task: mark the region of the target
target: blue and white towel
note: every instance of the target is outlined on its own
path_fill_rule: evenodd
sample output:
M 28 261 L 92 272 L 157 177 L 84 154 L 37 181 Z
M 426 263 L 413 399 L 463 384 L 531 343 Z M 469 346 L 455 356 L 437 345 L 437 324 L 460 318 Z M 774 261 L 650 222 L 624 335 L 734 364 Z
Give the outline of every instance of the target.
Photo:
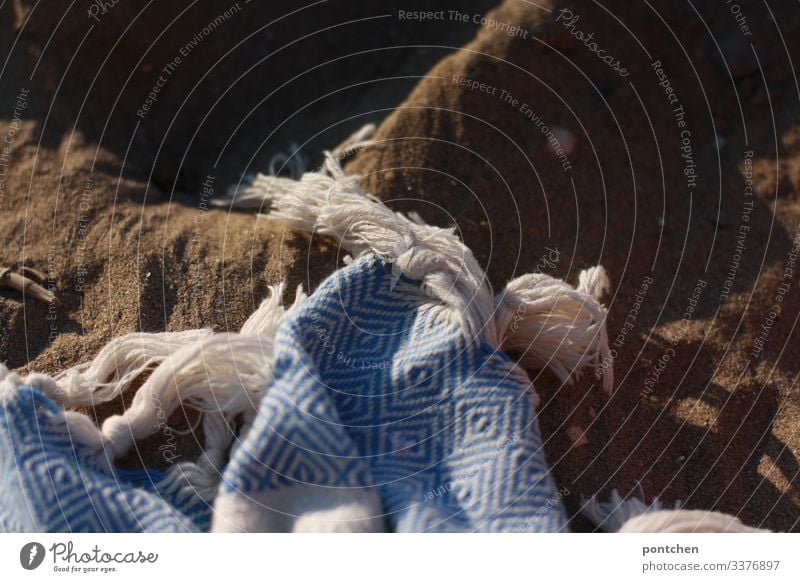
M 585 273 L 577 290 L 540 274 L 515 279 L 495 298 L 474 258 L 452 233 L 394 214 L 334 168 L 327 173 L 306 174 L 301 181 L 260 176 L 243 196 L 272 201 L 270 220 L 335 237 L 354 258 L 286 312 L 271 298 L 237 336 L 170 334 L 168 338 L 109 346 L 119 370 L 106 370 L 109 357 L 52 379 L 39 376 L 25 379 L 0 369 L 0 531 L 565 531 L 568 523 L 543 450 L 532 387 L 525 371 L 502 350 L 513 350 L 524 364 L 549 367 L 565 379 L 587 363 L 608 370 L 603 310 L 595 298 L 605 285 L 601 269 Z M 222 419 L 224 430 L 213 438 L 206 423 L 206 457 L 166 471 L 125 472 L 112 463 L 137 439 L 154 434 L 182 400 Z M 157 369 L 138 392 L 131 409 L 97 427 L 77 412 L 64 412 L 62 407 L 110 397 L 129 387 L 135 375 L 157 364 Z
M 413 282 L 392 283 L 391 268 L 375 256 L 363 258 L 329 278 L 296 313 L 291 314 L 277 332 L 275 379 L 262 400 L 258 417 L 224 472 L 218 504 L 250 507 L 243 514 L 263 520 L 264 525 L 280 520 L 279 513 L 295 514 L 312 510 L 323 520 L 363 520 L 364 529 L 387 527 L 394 531 L 557 531 L 566 525 L 561 506 L 546 510 L 558 493 L 546 464 L 531 394 L 509 357 L 481 339 L 471 339 L 421 306 L 430 301 L 409 290 Z M 335 510 L 346 501 L 350 509 L 341 515 Z
M 131 472 L 113 469 L 90 447 L 73 439 L 64 412 L 51 400 L 36 389 L 5 379 L 0 387 L 0 532 L 170 532 L 201 531 L 209 527 L 210 509 L 192 490 L 166 478 L 162 472 Z

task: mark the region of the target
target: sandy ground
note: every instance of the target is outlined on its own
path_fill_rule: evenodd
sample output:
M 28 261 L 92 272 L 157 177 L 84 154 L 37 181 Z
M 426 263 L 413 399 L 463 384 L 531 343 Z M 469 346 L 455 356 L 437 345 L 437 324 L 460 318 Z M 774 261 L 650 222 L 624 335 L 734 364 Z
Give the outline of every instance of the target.
M 735 16 L 721 1 L 661 6 L 624 2 L 560 4 L 511 0 L 492 13 L 481 30 L 473 20 L 493 3 L 463 2 L 455 16 L 444 3 L 426 3 L 427 10 L 445 9 L 444 19 L 422 22 L 400 18 L 410 3 L 332 3 L 267 24 L 298 7 L 283 1 L 268 8 L 203 1 L 182 15 L 174 8 L 138 11 L 145 3 L 120 3 L 106 14 L 30 12 L 29 2 L 19 0 L 0 9 L 0 41 L 8 58 L 0 75 L 0 135 L 10 139 L 0 184 L 1 266 L 30 265 L 46 271 L 64 305 L 57 310 L 0 290 L 0 359 L 12 367 L 49 372 L 89 359 L 109 338 L 134 330 L 237 329 L 272 284 L 282 279 L 312 287 L 336 266 L 336 249 L 329 243 L 269 229 L 249 215 L 205 209 L 206 201 L 248 172 L 265 169 L 272 154 L 298 144 L 313 167 L 319 154 L 368 121 L 381 121 L 376 144 L 361 152 L 347 170 L 364 175 L 364 185 L 397 209 L 416 210 L 432 224 L 456 226 L 499 290 L 510 277 L 538 269 L 574 282 L 581 269 L 602 263 L 611 275 L 609 331 L 615 352 L 616 394 L 608 400 L 589 376 L 563 387 L 552 375 L 531 373 L 544 400 L 541 416 L 548 452 L 569 509 L 576 512 L 581 496 L 615 489 L 735 514 L 750 525 L 800 532 L 800 399 L 798 395 L 800 291 L 794 255 L 800 231 L 800 93 L 791 62 L 798 62 L 800 19 L 784 1 Z M 589 445 L 570 449 L 567 428 L 585 428 Z M 180 453 L 190 456 L 199 444 L 187 436 Z M 573 527 L 589 530 L 588 522 L 576 516 Z M 144 110 L 150 92 L 161 83 L 155 100 Z M 201 31 L 217 18 L 218 25 L 207 37 Z M 134 456 L 150 457 L 148 442 Z

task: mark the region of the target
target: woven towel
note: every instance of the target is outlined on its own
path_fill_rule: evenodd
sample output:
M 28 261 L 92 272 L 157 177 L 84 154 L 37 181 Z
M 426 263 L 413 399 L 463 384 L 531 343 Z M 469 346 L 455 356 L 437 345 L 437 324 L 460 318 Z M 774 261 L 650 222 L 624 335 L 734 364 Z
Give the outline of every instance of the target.
M 237 334 L 215 334 L 205 330 L 128 335 L 111 341 L 92 361 L 51 377 L 36 373 L 23 379 L 0 365 L 0 529 L 13 531 L 565 531 L 566 517 L 541 444 L 533 388 L 521 365 L 550 369 L 566 383 L 584 367 L 593 367 L 609 392 L 614 382 L 605 322 L 606 311 L 597 300 L 609 285 L 602 267 L 582 271 L 577 288 L 540 273 L 518 276 L 494 297 L 481 267 L 453 231 L 425 224 L 419 217 L 399 215 L 360 189 L 357 178 L 344 175 L 336 155 L 327 154 L 324 168 L 295 180 L 258 174 L 250 185 L 214 203 L 249 208 L 273 207 L 266 218 L 293 228 L 331 236 L 349 253 L 346 263 L 307 298 L 300 288 L 293 306 L 286 311 L 280 303 L 283 286 L 277 286 Z M 158 433 L 179 405 L 192 406 L 203 412 L 204 451 L 199 460 L 177 464 L 163 473 L 149 470 L 134 473 L 117 470 L 115 463 L 139 440 Z M 108 417 L 99 428 L 86 416 L 68 409 L 117 399 L 145 373 L 149 373 L 123 414 Z M 503 350 L 516 352 L 520 362 L 513 361 Z
M 365 256 L 334 274 L 299 308 L 285 317 L 276 336 L 273 380 L 261 402 L 258 415 L 225 468 L 213 518 L 216 529 L 285 530 L 308 528 L 329 530 L 470 531 L 557 531 L 565 528 L 565 519 L 544 455 L 527 378 L 506 355 L 439 316 L 438 305 L 421 294 L 413 281 L 393 276 L 389 265 L 376 256 Z M 0 503 L 0 525 L 4 531 L 189 531 L 207 528 L 209 510 L 199 497 L 156 471 L 135 475 L 109 469 L 97 452 L 72 441 L 63 412 L 38 391 L 6 382 L 0 421 L 3 455 Z
M 0 385 L 0 526 L 1 532 L 167 532 L 200 531 L 208 528 L 210 512 L 208 506 L 189 488 L 157 471 L 141 472 L 114 470 L 96 449 L 74 441 L 65 412 L 34 388 L 17 384 L 8 377 Z
M 288 317 L 277 334 L 275 380 L 262 401 L 258 418 L 224 472 L 223 487 L 217 502 L 229 512 L 236 506 L 246 523 L 225 524 L 226 513 L 214 516 L 221 528 L 271 529 L 289 514 L 310 510 L 318 513 L 317 529 L 355 528 L 374 529 L 384 524 L 396 531 L 557 531 L 566 527 L 562 506 L 552 507 L 557 491 L 546 462 L 527 379 L 506 355 L 479 339 L 473 339 L 437 315 L 436 304 L 421 295 L 413 282 L 393 279 L 390 266 L 375 256 L 362 258 L 329 278 L 297 312 Z M 335 510 L 346 503 L 353 508 L 340 514 Z

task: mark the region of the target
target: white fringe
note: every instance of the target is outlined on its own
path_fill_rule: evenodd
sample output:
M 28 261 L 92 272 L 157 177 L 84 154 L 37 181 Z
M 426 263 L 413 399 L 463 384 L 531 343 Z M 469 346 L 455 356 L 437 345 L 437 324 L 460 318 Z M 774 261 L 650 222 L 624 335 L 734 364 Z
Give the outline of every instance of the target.
M 123 414 L 110 417 L 103 422 L 101 432 L 113 452 L 113 457 L 118 458 L 126 453 L 135 441 L 153 435 L 165 426 L 169 417 L 183 403 L 204 412 L 220 412 L 233 416 L 251 407 L 256 407 L 270 378 L 272 350 L 272 338 L 265 336 L 248 336 L 227 333 L 213 335 L 178 351 L 159 365 L 136 393 L 130 407 Z
M 241 413 L 255 410 L 271 376 L 274 334 L 286 312 L 281 303 L 283 284 L 270 288 L 270 295 L 248 319 L 242 327 L 240 333 L 211 334 L 181 348 L 162 361 L 137 392 L 129 409 L 123 414 L 107 418 L 102 427 L 102 432 L 116 459 L 125 453 L 134 442 L 157 432 L 182 402 L 205 413 L 220 412 L 231 418 Z M 299 287 L 293 308 L 299 306 L 307 297 Z M 222 429 L 222 424 L 207 425 L 207 430 Z M 222 438 L 212 434 L 212 440 Z
M 335 159 L 340 160 L 347 158 L 360 150 L 375 143 L 372 138 L 377 128 L 375 124 L 370 123 L 363 126 L 332 151 L 331 154 Z
M 631 518 L 620 528 L 619 533 L 769 533 L 770 530 L 750 527 L 741 522 L 737 517 L 719 512 L 699 510 L 671 510 L 650 512 Z
M 155 333 L 133 333 L 113 340 L 90 362 L 67 370 L 53 378 L 44 374 L 32 374 L 23 378 L 0 365 L 0 401 L 11 396 L 20 385 L 30 385 L 63 406 L 87 406 L 109 401 L 120 395 L 145 374 L 150 374 L 136 393 L 130 406 L 123 414 L 108 417 L 99 430 L 85 414 L 66 410 L 58 419 L 75 443 L 84 445 L 104 459 L 109 471 L 113 470 L 113 461 L 126 453 L 135 442 L 166 429 L 169 417 L 183 404 L 204 412 L 205 449 L 201 457 L 196 463 L 180 463 L 167 472 L 196 489 L 203 499 L 212 501 L 233 436 L 230 422 L 241 413 L 247 422 L 252 422 L 262 395 L 270 379 L 273 354 L 273 337 L 286 311 L 280 302 L 284 286 L 270 287 L 270 294 L 242 326 L 240 333 L 215 334 L 208 330 Z M 290 310 L 299 307 L 307 297 L 300 287 Z
M 608 278 L 602 267 L 594 267 L 581 273 L 577 290 L 562 281 L 540 274 L 522 276 L 510 282 L 503 293 L 495 301 L 484 272 L 471 252 L 458 238 L 453 230 L 426 225 L 417 214 L 409 217 L 392 211 L 357 185 L 359 177 L 345 175 L 339 160 L 343 152 L 367 144 L 374 127 L 368 127 L 350 138 L 335 154 L 327 153 L 323 171 L 303 175 L 300 181 L 260 174 L 246 187 L 211 203 L 234 208 L 260 208 L 271 202 L 271 210 L 263 218 L 299 231 L 318 233 L 336 239 L 347 252 L 357 257 L 366 253 L 375 254 L 392 264 L 395 276 L 402 274 L 418 282 L 422 293 L 444 308 L 439 315 L 452 324 L 459 325 L 469 337 L 482 337 L 493 345 L 522 354 L 522 362 L 531 368 L 550 368 L 563 382 L 570 379 L 590 365 L 602 376 L 605 392 L 613 390 L 613 371 L 606 327 L 606 310 L 597 299 L 610 288 Z
M 585 367 L 603 365 L 605 390 L 610 391 L 613 382 L 605 323 L 606 310 L 597 300 L 608 287 L 608 280 L 601 266 L 580 273 L 578 289 L 544 275 L 527 275 L 511 281 L 496 301 L 481 266 L 452 230 L 429 226 L 415 213 L 408 217 L 394 212 L 359 187 L 356 177 L 345 176 L 340 160 L 369 144 L 375 126 L 367 126 L 326 157 L 322 171 L 304 174 L 299 181 L 259 174 L 249 186 L 211 204 L 241 208 L 261 208 L 266 201 L 273 204 L 267 219 L 301 231 L 315 232 L 335 238 L 351 255 L 376 254 L 393 265 L 393 273 L 418 281 L 421 293 L 433 300 L 426 308 L 438 310 L 436 315 L 461 328 L 469 338 L 481 337 L 492 345 L 522 353 L 522 362 L 530 366 L 550 368 L 565 381 Z M 128 451 L 135 441 L 157 433 L 182 403 L 205 413 L 206 446 L 204 456 L 195 464 L 182 463 L 170 470 L 196 487 L 206 499 L 213 497 L 221 465 L 230 447 L 232 417 L 242 414 L 246 425 L 255 418 L 258 403 L 270 376 L 274 333 L 287 311 L 281 306 L 282 285 L 276 287 L 237 334 L 214 334 L 208 330 L 128 335 L 111 341 L 91 363 L 74 367 L 53 378 L 39 374 L 13 380 L 36 387 L 63 406 L 87 406 L 115 399 L 146 373 L 150 373 L 123 414 L 107 418 L 100 429 L 71 412 L 64 420 L 77 440 L 106 455 L 110 463 Z M 293 309 L 307 298 L 299 287 Z M 1 400 L 7 383 L 4 379 L 0 389 Z
M 603 364 L 611 358 L 605 322 L 607 310 L 598 302 L 599 296 L 609 287 L 607 275 L 602 267 L 595 267 L 581 273 L 578 289 L 574 289 L 565 282 L 543 274 L 530 274 L 519 277 L 508 283 L 504 292 L 498 296 L 496 318 L 501 338 L 500 345 L 506 351 L 520 355 L 520 359 L 525 365 L 535 369 L 549 368 L 564 382 L 579 374 L 582 368 L 590 366 L 602 374 L 604 390 L 609 394 L 613 388 L 613 367 Z
M 110 401 L 123 393 L 146 372 L 156 367 L 180 349 L 193 344 L 211 335 L 212 331 L 208 329 L 200 329 L 180 332 L 146 333 L 133 333 L 114 339 L 105 346 L 91 362 L 72 367 L 54 377 L 59 391 L 47 395 L 63 406 L 89 406 Z
M 596 525 L 606 531 L 616 532 L 631 518 L 651 512 L 661 511 L 663 507 L 659 498 L 655 497 L 649 505 L 637 497 L 630 497 L 624 500 L 615 488 L 611 493 L 609 501 L 601 502 L 594 495 L 589 499 L 583 498 L 581 502 L 582 506 L 581 512 Z M 680 502 L 676 502 L 675 509 L 680 509 Z
M 594 497 L 582 500 L 582 512 L 596 525 L 609 532 L 630 533 L 745 533 L 768 532 L 769 530 L 755 528 L 747 526 L 736 517 L 719 512 L 681 509 L 681 503 L 677 501 L 673 510 L 665 510 L 657 496 L 649 505 L 637 497 L 633 497 L 623 500 L 618 491 L 613 489 L 609 502 L 600 502 Z
M 392 263 L 399 273 L 417 281 L 425 295 L 448 307 L 451 322 L 463 324 L 465 332 L 473 337 L 483 335 L 496 345 L 497 340 L 492 319 L 494 308 L 490 291 L 483 272 L 472 254 L 455 235 L 453 230 L 419 224 L 390 209 L 369 195 L 358 186 L 356 177 L 344 176 L 335 158 L 328 152 L 326 168 L 331 168 L 336 177 L 322 173 L 307 173 L 299 181 L 259 174 L 251 185 L 230 197 L 216 200 L 215 204 L 240 208 L 260 207 L 266 201 L 272 202 L 272 210 L 265 218 L 296 230 L 319 233 L 336 239 L 347 252 L 357 257 L 367 253 L 373 253 Z
M 281 302 L 285 284 L 281 283 L 274 287 L 269 287 L 270 291 L 270 296 L 262 302 L 259 307 L 246 321 L 239 332 L 243 335 L 274 335 L 287 311 L 283 307 Z M 303 291 L 302 284 L 297 289 L 294 302 L 289 311 L 298 308 L 308 297 Z
M 205 438 L 203 453 L 197 461 L 180 463 L 170 468 L 167 472 L 168 476 L 192 488 L 201 499 L 210 504 L 215 498 L 223 470 L 235 435 L 234 431 L 225 415 L 214 412 L 205 414 L 203 423 Z

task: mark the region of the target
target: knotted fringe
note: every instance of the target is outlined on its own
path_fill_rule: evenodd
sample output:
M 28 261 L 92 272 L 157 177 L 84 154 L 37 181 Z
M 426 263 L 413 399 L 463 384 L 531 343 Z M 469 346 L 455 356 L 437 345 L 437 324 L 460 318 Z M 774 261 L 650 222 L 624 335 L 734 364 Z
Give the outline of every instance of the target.
M 35 374 L 25 379 L 36 387 L 46 392 L 51 399 L 64 406 L 89 406 L 113 400 L 123 393 L 146 372 L 153 369 L 162 362 L 182 348 L 195 344 L 211 335 L 212 331 L 208 329 L 201 329 L 181 332 L 147 333 L 133 333 L 114 339 L 105 346 L 92 361 L 69 369 L 55 376 L 54 381 L 57 387 L 52 392 L 45 386 L 49 384 L 49 377 Z
M 254 200 L 271 201 L 273 205 L 268 219 L 299 231 L 314 232 L 335 238 L 347 252 L 357 256 L 373 252 L 394 266 L 395 271 L 419 282 L 424 294 L 451 308 L 454 322 L 462 318 L 467 332 L 473 336 L 484 334 L 493 343 L 497 343 L 494 326 L 486 325 L 491 319 L 493 311 L 492 299 L 482 270 L 473 256 L 458 239 L 452 229 L 444 229 L 418 224 L 371 198 L 360 188 L 353 177 L 335 177 L 322 173 L 307 173 L 298 181 L 260 174 L 250 186 L 232 200 L 218 200 L 217 204 L 232 203 L 234 207 L 251 208 Z M 329 162 L 336 163 L 329 153 Z
M 452 230 L 427 225 L 416 215 L 405 216 L 394 212 L 359 187 L 356 176 L 345 176 L 339 160 L 368 145 L 374 126 L 367 126 L 327 156 L 320 172 L 305 173 L 299 181 L 259 174 L 249 186 L 211 204 L 241 208 L 260 208 L 269 201 L 273 208 L 266 218 L 301 231 L 314 232 L 333 237 L 353 256 L 374 253 L 393 265 L 393 274 L 415 279 L 440 316 L 461 327 L 469 337 L 481 337 L 494 346 L 521 353 L 522 362 L 533 367 L 548 367 L 563 380 L 568 380 L 588 365 L 602 371 L 606 390 L 612 387 L 611 360 L 605 326 L 606 311 L 597 300 L 609 283 L 600 266 L 581 273 L 577 289 L 545 275 L 528 275 L 512 280 L 496 299 L 478 262 Z M 245 426 L 252 421 L 271 372 L 274 333 L 286 313 L 280 301 L 284 286 L 279 284 L 237 333 L 215 334 L 208 330 L 130 334 L 110 342 L 92 362 L 71 368 L 54 377 L 35 373 L 24 378 L 0 368 L 0 399 L 17 385 L 31 385 L 64 407 L 94 405 L 117 398 L 148 373 L 125 413 L 107 418 L 99 430 L 87 416 L 68 410 L 61 417 L 73 440 L 98 453 L 113 471 L 113 461 L 126 453 L 135 441 L 157 433 L 182 403 L 204 412 L 205 448 L 197 463 L 180 463 L 167 472 L 191 486 L 205 499 L 211 502 L 233 437 L 232 418 L 243 415 Z M 307 298 L 299 288 L 293 308 Z
M 613 388 L 613 369 L 610 364 L 609 345 L 605 323 L 606 311 L 597 299 L 610 288 L 607 276 L 602 267 L 594 267 L 581 273 L 578 288 L 574 289 L 565 282 L 542 274 L 527 274 L 512 280 L 497 298 L 498 309 L 495 317 L 501 333 L 501 347 L 507 352 L 518 354 L 522 363 L 533 369 L 549 368 L 563 381 L 568 381 L 571 376 L 585 366 L 593 366 L 598 372 L 602 371 L 604 389 L 609 394 Z
M 235 435 L 234 430 L 225 414 L 214 412 L 209 412 L 204 417 L 203 423 L 205 439 L 203 452 L 197 461 L 181 463 L 169 469 L 168 473 L 171 477 L 192 487 L 198 496 L 210 505 L 214 500 L 223 470 Z
M 600 502 L 594 497 L 582 500 L 582 512 L 596 525 L 607 532 L 632 533 L 748 533 L 769 532 L 770 530 L 749 527 L 733 516 L 719 512 L 681 509 L 681 503 L 676 501 L 674 510 L 665 510 L 657 496 L 649 505 L 640 499 L 633 497 L 623 500 L 618 491 L 613 489 L 609 502 Z
M 215 334 L 208 330 L 155 333 L 133 333 L 113 340 L 90 362 L 67 370 L 53 378 L 43 374 L 32 374 L 23 378 L 0 367 L 1 398 L 19 385 L 33 386 L 62 406 L 88 406 L 112 400 L 120 395 L 145 374 L 150 374 L 137 391 L 129 408 L 122 414 L 107 418 L 99 430 L 85 414 L 65 410 L 61 418 L 71 439 L 97 453 L 111 471 L 114 460 L 125 454 L 135 442 L 163 430 L 170 416 L 181 405 L 192 407 L 204 413 L 205 448 L 197 463 L 181 463 L 170 468 L 168 473 L 194 488 L 205 501 L 212 501 L 233 436 L 232 419 L 243 412 L 246 422 L 254 417 L 259 401 L 270 379 L 274 334 L 286 312 L 281 303 L 283 284 L 270 288 L 270 295 L 248 319 L 238 333 Z M 299 306 L 307 297 L 299 287 L 293 308 Z
M 268 201 L 272 208 L 263 218 L 296 230 L 329 236 L 337 240 L 346 251 L 356 256 L 372 252 L 392 264 L 395 276 L 404 275 L 419 282 L 422 293 L 444 308 L 445 317 L 471 337 L 481 337 L 493 345 L 521 354 L 523 363 L 535 368 L 549 368 L 563 381 L 568 381 L 586 366 L 593 366 L 602 375 L 605 391 L 610 392 L 613 386 L 613 372 L 606 328 L 606 310 L 597 300 L 609 288 L 608 279 L 602 267 L 595 267 L 581 273 L 577 290 L 564 282 L 542 274 L 525 275 L 510 282 L 495 301 L 485 274 L 471 252 L 457 237 L 454 230 L 426 225 L 416 216 L 407 217 L 390 209 L 358 186 L 358 176 L 344 175 L 340 160 L 345 154 L 368 144 L 372 129 L 368 126 L 354 136 L 339 150 L 326 154 L 322 171 L 304 174 L 299 181 L 259 173 L 249 185 L 211 203 L 240 209 L 262 208 Z

